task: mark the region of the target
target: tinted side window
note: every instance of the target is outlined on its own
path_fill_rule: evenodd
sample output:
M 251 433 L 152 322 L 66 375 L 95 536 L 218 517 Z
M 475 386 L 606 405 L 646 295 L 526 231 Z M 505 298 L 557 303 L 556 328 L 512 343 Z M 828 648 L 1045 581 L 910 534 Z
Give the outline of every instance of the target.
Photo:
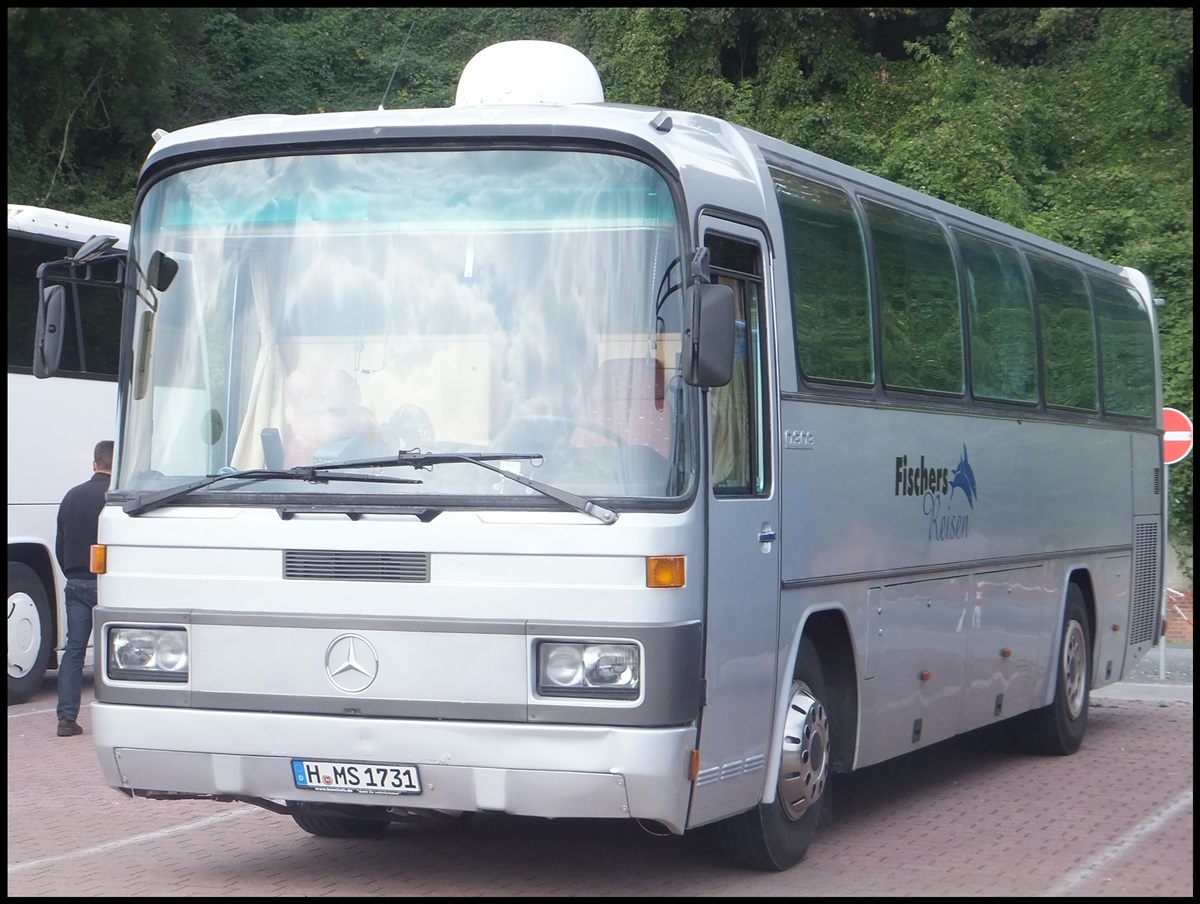
M 884 383 L 887 387 L 962 394 L 964 389 L 963 345 L 957 273 L 947 236 L 936 222 L 869 201 L 864 203 L 874 243 L 881 309 Z
M 1090 300 L 1081 274 L 1074 269 L 1039 258 L 1030 258 L 1035 283 L 1041 331 L 1046 404 L 1053 406 L 1098 411 L 1097 366 L 1094 325 Z
M 967 234 L 954 232 L 964 261 L 972 383 L 972 391 L 976 397 L 1006 401 L 1034 403 L 1038 398 L 1036 340 L 1032 297 L 1020 257 L 1013 248 Z
M 1134 292 L 1127 287 L 1106 279 L 1089 277 L 1096 303 L 1099 327 L 1104 408 L 1106 413 L 1146 417 L 1153 417 L 1155 406 L 1154 354 L 1151 322 Z
M 875 378 L 873 357 L 868 269 L 862 229 L 848 196 L 842 192 L 786 173 L 774 172 L 774 184 L 784 226 L 784 240 L 793 315 L 796 356 L 804 378 L 871 385 Z

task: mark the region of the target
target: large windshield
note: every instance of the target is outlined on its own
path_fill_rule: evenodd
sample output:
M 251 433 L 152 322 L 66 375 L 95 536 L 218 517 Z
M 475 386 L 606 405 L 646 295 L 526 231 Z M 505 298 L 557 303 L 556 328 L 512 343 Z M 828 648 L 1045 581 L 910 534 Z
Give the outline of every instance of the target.
M 402 451 L 539 454 L 501 466 L 584 496 L 663 498 L 686 493 L 695 472 L 689 402 L 676 371 L 680 347 L 680 230 L 669 186 L 651 166 L 628 157 L 596 152 L 492 149 L 323 154 L 226 161 L 173 174 L 148 190 L 137 218 L 132 250 L 138 278 L 132 369 L 114 492 L 158 491 L 227 469 L 275 469 L 376 458 Z M 394 497 L 436 496 L 533 498 L 532 490 L 484 468 L 458 462 L 402 473 L 421 483 L 277 480 L 215 482 L 196 496 L 248 499 L 250 494 Z

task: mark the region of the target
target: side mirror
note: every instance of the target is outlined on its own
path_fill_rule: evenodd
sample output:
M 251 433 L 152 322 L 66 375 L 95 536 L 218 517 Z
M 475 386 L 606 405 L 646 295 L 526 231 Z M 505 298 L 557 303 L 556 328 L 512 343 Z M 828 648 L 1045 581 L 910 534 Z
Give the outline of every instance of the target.
M 703 387 L 717 387 L 726 385 L 731 379 L 734 355 L 735 323 L 735 311 L 733 291 L 730 287 L 720 284 L 695 283 L 691 286 L 686 295 L 684 314 L 685 331 L 683 338 L 681 364 L 684 379 L 688 384 Z
M 154 251 L 150 258 L 147 277 L 148 283 L 157 291 L 165 291 L 173 281 L 179 270 L 178 262 L 161 251 Z
M 53 285 L 44 290 L 38 307 L 35 336 L 35 345 L 33 359 L 33 371 L 36 378 L 43 379 L 54 376 L 60 367 L 65 327 L 64 319 L 66 303 L 65 290 L 62 285 Z

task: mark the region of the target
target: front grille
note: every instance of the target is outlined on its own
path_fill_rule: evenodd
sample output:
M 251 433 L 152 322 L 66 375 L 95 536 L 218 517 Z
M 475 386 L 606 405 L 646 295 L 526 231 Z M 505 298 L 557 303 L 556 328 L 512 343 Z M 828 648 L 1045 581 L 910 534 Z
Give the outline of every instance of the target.
M 331 550 L 284 550 L 283 575 L 285 579 L 299 580 L 427 583 L 429 579 L 429 557 L 428 553 Z

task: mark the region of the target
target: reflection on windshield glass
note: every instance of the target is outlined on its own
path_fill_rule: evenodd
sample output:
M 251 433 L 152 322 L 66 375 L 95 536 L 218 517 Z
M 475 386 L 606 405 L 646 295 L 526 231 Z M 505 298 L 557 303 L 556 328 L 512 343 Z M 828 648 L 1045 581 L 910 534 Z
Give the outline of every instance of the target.
M 226 469 L 283 468 L 374 458 L 405 450 L 539 454 L 538 464 L 514 458 L 508 469 L 586 496 L 662 497 L 681 494 L 692 467 L 690 412 L 679 378 L 679 228 L 668 186 L 650 166 L 630 158 L 583 152 L 493 150 L 310 156 L 227 162 L 169 176 L 150 191 L 139 215 L 134 254 L 142 261 L 161 251 L 179 268 L 169 286 L 139 285 L 134 371 L 146 376 L 131 395 L 116 491 L 157 491 Z M 417 485 L 267 482 L 246 492 L 407 495 L 527 495 L 534 491 L 482 469 L 437 465 Z

